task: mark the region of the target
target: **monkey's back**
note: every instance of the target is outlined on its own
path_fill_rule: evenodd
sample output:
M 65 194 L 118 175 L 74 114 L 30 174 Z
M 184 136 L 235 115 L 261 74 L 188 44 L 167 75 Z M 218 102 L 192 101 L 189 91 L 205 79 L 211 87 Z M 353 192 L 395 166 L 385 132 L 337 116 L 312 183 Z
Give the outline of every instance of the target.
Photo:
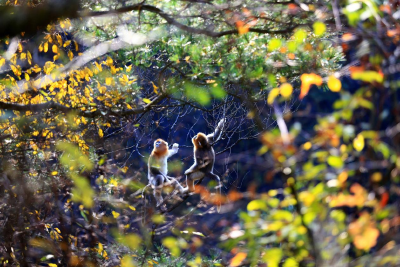
M 210 147 L 201 148 L 197 149 L 194 151 L 195 157 L 199 163 L 199 160 L 208 160 L 209 162 L 209 164 L 203 168 L 200 169 L 201 171 L 206 172 L 212 172 L 215 160 L 215 154 L 214 150 L 212 146 L 208 146 Z

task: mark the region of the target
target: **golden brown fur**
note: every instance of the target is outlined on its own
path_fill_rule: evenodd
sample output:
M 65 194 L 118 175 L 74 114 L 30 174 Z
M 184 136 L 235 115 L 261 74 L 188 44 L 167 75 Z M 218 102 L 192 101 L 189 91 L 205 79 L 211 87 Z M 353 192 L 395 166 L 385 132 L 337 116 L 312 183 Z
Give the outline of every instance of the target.
M 157 206 L 161 205 L 163 201 L 162 195 L 162 191 L 163 187 L 167 185 L 171 185 L 175 188 L 177 188 L 180 192 L 184 192 L 184 189 L 175 178 L 167 176 L 168 172 L 167 160 L 171 156 L 177 153 L 179 145 L 175 143 L 171 149 L 168 148 L 168 143 L 162 139 L 157 139 L 154 143 L 153 150 L 149 158 L 148 163 L 148 175 L 149 183 L 152 187 L 154 192 L 154 196 L 157 202 Z
M 207 136 L 203 133 L 199 132 L 193 139 L 192 137 L 192 142 L 195 148 L 198 149 L 204 148 L 208 146 L 210 146 L 209 141 L 208 143 Z
M 194 164 L 190 168 L 185 171 L 187 182 L 187 186 L 186 191 L 195 191 L 195 181 L 199 180 L 201 181 L 204 177 L 208 177 L 215 180 L 219 183 L 218 190 L 219 188 L 219 194 L 221 194 L 221 184 L 219 176 L 213 173 L 213 169 L 215 160 L 215 153 L 213 148 L 213 144 L 220 139 L 225 122 L 225 119 L 222 119 L 218 124 L 213 134 L 206 135 L 200 132 L 192 138 L 192 142 L 194 146 Z M 220 208 L 220 204 L 218 210 L 218 212 Z
M 161 143 L 157 148 L 155 144 L 153 150 L 151 154 L 151 155 L 159 158 L 164 156 L 168 154 L 169 150 L 168 149 L 168 143 L 162 139 L 158 139 L 154 142 L 160 141 Z

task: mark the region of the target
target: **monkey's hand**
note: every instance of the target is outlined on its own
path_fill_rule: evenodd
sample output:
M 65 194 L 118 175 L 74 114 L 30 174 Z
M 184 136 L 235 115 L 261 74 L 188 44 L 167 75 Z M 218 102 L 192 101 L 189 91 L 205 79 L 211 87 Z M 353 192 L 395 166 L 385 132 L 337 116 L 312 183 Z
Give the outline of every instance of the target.
M 173 148 L 169 150 L 168 156 L 171 156 L 177 153 L 179 149 L 179 144 L 175 143 L 174 143 L 172 147 Z

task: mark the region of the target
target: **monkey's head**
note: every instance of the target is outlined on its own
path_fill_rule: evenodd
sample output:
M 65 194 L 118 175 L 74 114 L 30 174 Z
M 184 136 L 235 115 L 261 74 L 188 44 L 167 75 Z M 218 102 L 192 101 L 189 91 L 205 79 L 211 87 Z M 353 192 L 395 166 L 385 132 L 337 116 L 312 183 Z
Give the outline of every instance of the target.
M 204 148 L 210 145 L 208 143 L 207 136 L 203 133 L 199 132 L 197 135 L 192 138 L 192 142 L 195 147 L 198 148 Z
M 156 141 L 155 139 L 153 153 L 157 154 L 157 156 L 162 156 L 168 153 L 168 143 L 162 139 L 157 139 Z

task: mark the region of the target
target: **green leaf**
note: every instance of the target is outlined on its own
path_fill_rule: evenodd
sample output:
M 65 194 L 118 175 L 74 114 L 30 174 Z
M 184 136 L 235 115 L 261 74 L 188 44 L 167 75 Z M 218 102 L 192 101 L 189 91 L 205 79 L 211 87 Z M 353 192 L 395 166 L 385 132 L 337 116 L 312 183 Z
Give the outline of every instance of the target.
M 226 95 L 226 93 L 224 89 L 217 83 L 216 83 L 211 86 L 211 92 L 214 97 L 218 99 L 221 99 L 225 97 Z
M 266 251 L 265 252 L 263 256 L 263 260 L 267 263 L 269 267 L 278 267 L 281 259 L 283 255 L 283 252 L 281 248 L 271 248 Z
M 316 36 L 320 36 L 324 34 L 326 30 L 326 25 L 322 22 L 318 21 L 313 24 L 314 33 Z
M 288 258 L 283 265 L 283 267 L 298 267 L 299 265 L 295 259 L 293 258 Z
M 118 231 L 118 230 L 113 229 L 112 232 L 118 242 L 126 246 L 132 250 L 137 250 L 142 242 L 142 238 L 136 234 L 121 235 Z
M 306 38 L 307 38 L 307 32 L 303 29 L 299 29 L 295 32 L 294 37 L 295 41 L 298 43 L 303 43 Z
M 329 156 L 327 160 L 328 164 L 333 167 L 336 168 L 342 168 L 344 164 L 343 160 L 340 157 L 336 156 Z
M 76 168 L 84 167 L 85 169 L 89 171 L 93 169 L 94 165 L 87 156 L 82 153 L 78 147 L 71 143 L 61 141 L 56 144 L 56 149 L 64 152 L 60 158 L 60 162 L 67 168 L 73 167 Z
M 69 173 L 70 176 L 74 182 L 74 187 L 71 192 L 72 194 L 72 201 L 79 202 L 80 202 L 87 208 L 89 208 L 93 206 L 93 200 L 95 193 L 90 184 L 87 178 L 77 175 L 79 174 L 73 173 Z
M 293 52 L 292 53 L 296 52 L 298 45 L 295 41 L 290 41 L 286 43 L 288 44 L 287 45 L 289 52 Z
M 266 207 L 266 202 L 262 200 L 258 199 L 259 200 L 254 200 L 249 203 L 247 207 L 247 208 L 249 211 L 258 210 L 266 210 L 267 206 Z
M 185 94 L 188 98 L 197 102 L 202 105 L 206 105 L 209 104 L 210 100 L 210 96 L 206 89 L 196 86 L 191 83 L 186 83 L 185 86 Z
M 162 244 L 170 250 L 172 255 L 175 257 L 179 257 L 181 251 L 177 243 L 179 242 L 173 237 L 167 237 L 162 240 Z
M 290 222 L 293 220 L 293 214 L 290 212 L 286 210 L 277 210 L 272 216 L 273 219 L 276 220 L 282 220 Z
M 374 82 L 382 83 L 384 78 L 383 74 L 379 73 L 375 71 L 359 71 L 357 72 L 353 72 L 351 75 L 352 78 L 356 80 L 360 80 L 371 83 Z
M 282 43 L 281 39 L 277 39 L 275 38 L 271 40 L 268 44 L 268 50 L 270 51 L 274 51 L 280 48 L 282 44 Z
M 144 98 L 142 99 L 144 103 L 148 104 L 152 102 L 150 99 Z

